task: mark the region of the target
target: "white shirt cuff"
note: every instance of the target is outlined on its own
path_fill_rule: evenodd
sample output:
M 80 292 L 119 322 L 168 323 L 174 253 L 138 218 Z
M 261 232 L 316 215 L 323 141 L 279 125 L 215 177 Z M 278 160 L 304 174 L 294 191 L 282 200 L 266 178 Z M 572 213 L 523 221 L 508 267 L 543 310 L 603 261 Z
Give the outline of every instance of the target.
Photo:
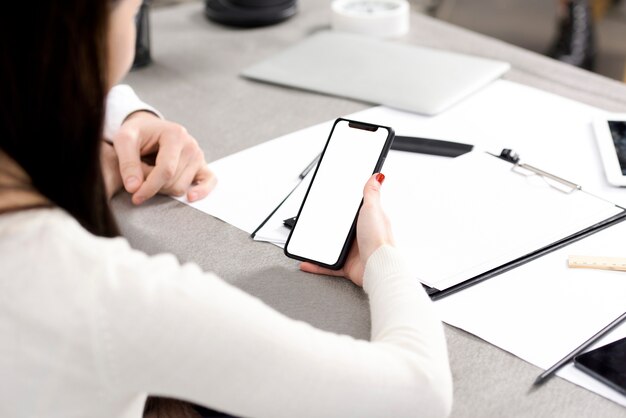
M 115 134 L 120 128 L 122 124 L 129 115 L 137 111 L 148 111 L 153 113 L 160 118 L 163 118 L 160 112 L 151 106 L 140 100 L 131 87 L 127 85 L 116 85 L 110 91 L 107 96 L 106 105 L 106 110 L 104 126 L 104 139 L 111 142 Z

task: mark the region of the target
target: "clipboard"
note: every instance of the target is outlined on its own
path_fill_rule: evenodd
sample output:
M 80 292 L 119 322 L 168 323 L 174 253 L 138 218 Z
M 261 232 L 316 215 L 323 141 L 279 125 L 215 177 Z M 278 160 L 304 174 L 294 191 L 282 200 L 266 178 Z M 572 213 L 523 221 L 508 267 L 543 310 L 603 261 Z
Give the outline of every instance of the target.
M 430 207 L 425 198 L 411 203 L 415 206 L 408 208 L 430 219 L 426 221 L 415 219 L 394 230 L 397 246 L 405 251 L 410 260 L 415 260 L 414 270 L 431 298 L 436 300 L 463 290 L 579 240 L 626 219 L 626 209 L 585 191 L 578 184 L 521 161 L 513 151 L 505 149 L 498 155 L 481 152 L 470 153 L 440 169 L 447 172 L 448 178 L 431 180 L 434 185 L 422 186 L 407 192 L 409 181 L 399 187 L 404 189 L 406 199 L 439 188 L 437 197 L 432 195 Z M 383 195 L 383 202 L 393 225 L 396 220 L 408 219 L 396 201 L 391 200 L 386 203 Z M 455 216 L 464 220 L 471 220 L 473 224 L 455 234 L 449 230 L 450 224 L 461 223 Z M 463 198 L 454 195 L 459 192 L 475 196 L 478 202 L 462 202 Z M 445 222 L 437 232 L 437 227 L 420 229 L 426 224 L 435 224 Z M 465 186 L 474 190 L 473 194 L 462 190 Z M 395 175 L 409 170 L 399 167 Z M 417 169 L 414 174 L 417 183 L 420 175 Z M 388 194 L 397 194 L 398 190 L 386 190 Z M 484 244 L 488 240 L 496 241 L 494 245 Z M 407 237 L 407 233 L 423 236 L 419 237 Z M 458 266 L 444 265 L 450 263 L 458 262 Z M 465 241 L 460 246 L 455 240 Z M 459 182 L 466 183 L 457 188 Z M 463 250 L 471 252 L 469 257 Z M 428 250 L 430 244 L 435 250 Z M 475 263 L 469 258 L 476 257 Z M 463 176 L 462 180 L 453 177 Z M 393 161 L 386 165 L 392 167 Z
M 456 158 L 418 159 L 423 157 L 411 152 L 391 151 L 387 159 L 385 171 L 387 179 L 382 193 L 383 205 L 391 221 L 397 248 L 405 253 L 406 259 L 413 261 L 412 268 L 416 277 L 424 286 L 431 299 L 437 300 L 482 282 L 572 243 L 626 219 L 626 209 L 585 191 L 578 184 L 531 165 L 522 162 L 514 152 L 505 148 L 499 155 L 477 151 L 464 153 Z M 274 222 L 278 231 L 283 227 L 286 235 L 288 231 L 282 224 L 283 220 L 294 215 L 288 209 L 290 205 L 297 206 L 301 194 L 297 186 L 263 224 Z M 281 245 L 275 235 L 272 242 Z M 302 182 L 304 188 L 308 180 Z
M 442 289 L 438 289 L 424 285 L 427 292 L 432 300 L 437 300 L 460 291 L 510 270 L 579 240 L 620 222 L 626 219 L 626 209 L 613 204 L 616 210 L 615 214 L 609 217 L 551 243 L 485 272 L 474 276 L 452 286 Z M 504 149 L 497 157 L 512 164 L 511 171 L 524 170 L 553 182 L 550 186 L 562 193 L 568 194 L 576 192 L 582 192 L 582 187 L 575 183 L 528 164 L 520 162 L 519 156 L 510 149 Z

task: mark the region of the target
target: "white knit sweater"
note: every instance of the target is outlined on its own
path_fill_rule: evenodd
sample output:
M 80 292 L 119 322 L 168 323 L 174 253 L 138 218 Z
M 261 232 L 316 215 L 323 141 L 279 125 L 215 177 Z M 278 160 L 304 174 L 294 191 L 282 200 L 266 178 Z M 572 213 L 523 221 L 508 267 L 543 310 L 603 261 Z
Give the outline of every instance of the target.
M 150 256 L 130 248 L 124 238 L 108 239 L 93 236 L 61 209 L 40 209 L 0 215 L 0 417 L 140 417 L 147 393 L 181 398 L 240 416 L 269 417 L 444 417 L 451 409 L 451 378 L 442 326 L 420 284 L 408 274 L 393 247 L 380 247 L 367 262 L 363 289 L 369 294 L 372 319 L 371 343 L 319 330 L 307 324 L 287 318 L 256 299 L 193 264 L 180 265 L 173 255 Z

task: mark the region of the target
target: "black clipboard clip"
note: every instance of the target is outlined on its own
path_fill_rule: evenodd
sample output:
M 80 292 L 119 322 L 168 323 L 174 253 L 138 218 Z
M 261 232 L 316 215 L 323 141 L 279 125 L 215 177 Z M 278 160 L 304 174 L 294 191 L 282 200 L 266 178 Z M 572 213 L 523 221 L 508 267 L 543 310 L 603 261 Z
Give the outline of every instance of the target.
M 537 175 L 544 179 L 548 185 L 564 193 L 569 194 L 577 190 L 582 190 L 581 186 L 575 183 L 528 164 L 520 162 L 520 158 L 518 154 L 511 149 L 503 149 L 498 157 L 513 164 L 512 171 L 524 176 L 528 176 Z
M 292 218 L 288 218 L 283 221 L 283 225 L 289 229 L 294 229 L 292 228 L 296 225 L 295 224 L 297 217 L 290 217 Z

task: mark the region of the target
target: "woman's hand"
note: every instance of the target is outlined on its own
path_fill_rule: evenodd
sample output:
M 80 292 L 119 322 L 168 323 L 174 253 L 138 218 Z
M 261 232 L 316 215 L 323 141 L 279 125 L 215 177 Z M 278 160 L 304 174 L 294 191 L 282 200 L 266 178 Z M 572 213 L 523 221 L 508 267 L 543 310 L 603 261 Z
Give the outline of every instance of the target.
M 312 273 L 346 277 L 359 286 L 363 285 L 363 276 L 367 259 L 380 247 L 386 244 L 393 245 L 393 240 L 390 223 L 381 206 L 380 199 L 380 188 L 385 177 L 380 173 L 372 176 L 365 185 L 364 192 L 364 199 L 357 222 L 357 237 L 350 251 L 344 266 L 341 270 L 331 270 L 306 262 L 300 263 L 301 270 Z
M 108 199 L 111 199 L 114 194 L 122 188 L 122 180 L 119 169 L 118 158 L 112 145 L 105 141 L 101 141 L 101 151 L 100 158 L 106 195 Z
M 139 205 L 158 193 L 178 196 L 186 195 L 189 202 L 203 198 L 212 190 L 216 183 L 216 176 L 208 169 L 203 153 L 195 139 L 180 125 L 159 118 L 151 112 L 141 111 L 134 113 L 127 118 L 112 140 L 119 159 L 119 168 L 125 189 L 133 195 L 132 202 Z M 141 157 L 156 154 L 155 164 L 150 164 L 142 161 Z

